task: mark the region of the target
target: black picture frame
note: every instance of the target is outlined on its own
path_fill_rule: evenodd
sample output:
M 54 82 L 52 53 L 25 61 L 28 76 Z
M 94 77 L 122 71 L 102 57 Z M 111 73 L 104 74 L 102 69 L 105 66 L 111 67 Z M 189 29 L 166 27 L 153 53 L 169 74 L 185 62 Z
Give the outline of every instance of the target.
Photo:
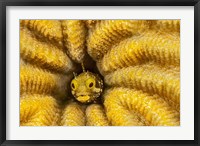
M 200 0 L 108 0 L 48 0 L 0 0 L 0 142 L 2 146 L 18 146 L 25 145 L 29 146 L 34 145 L 75 145 L 135 145 L 157 145 L 166 146 L 164 145 L 189 146 L 200 145 L 200 138 L 199 134 L 200 128 L 199 120 L 200 116 L 199 117 L 200 110 L 199 105 L 200 107 L 199 92 L 199 69 L 200 59 L 198 58 L 200 55 L 199 51 L 200 37 L 199 38 L 200 32 Z M 6 7 L 9 6 L 194 6 L 194 67 L 194 124 L 195 128 L 194 129 L 194 140 L 143 140 L 120 140 L 116 141 L 112 140 L 61 140 L 63 141 L 55 140 L 7 140 L 6 137 Z

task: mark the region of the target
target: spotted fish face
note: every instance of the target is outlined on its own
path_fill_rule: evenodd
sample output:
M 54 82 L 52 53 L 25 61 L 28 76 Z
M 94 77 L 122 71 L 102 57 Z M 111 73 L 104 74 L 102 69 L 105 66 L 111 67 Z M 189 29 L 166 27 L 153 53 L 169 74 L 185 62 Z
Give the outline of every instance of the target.
M 84 72 L 75 77 L 71 82 L 71 90 L 72 94 L 76 99 L 77 100 L 82 103 L 88 103 L 95 102 L 98 98 L 102 92 L 103 90 L 103 82 L 99 76 L 98 75 L 87 71 L 88 72 Z

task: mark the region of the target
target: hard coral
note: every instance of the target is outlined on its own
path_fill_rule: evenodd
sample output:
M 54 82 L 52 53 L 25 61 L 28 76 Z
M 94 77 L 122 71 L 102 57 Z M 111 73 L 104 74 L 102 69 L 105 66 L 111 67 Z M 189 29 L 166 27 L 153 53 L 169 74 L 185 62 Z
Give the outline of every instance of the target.
M 50 126 L 54 125 L 63 126 L 163 126 L 176 126 L 180 125 L 180 20 L 20 20 L 20 126 Z M 85 67 L 90 71 L 101 75 L 104 81 L 104 90 L 101 96 L 101 100 L 96 103 L 86 104 L 78 103 L 72 96 L 70 87 L 70 83 L 73 77 L 73 72 L 80 72 L 81 67 L 79 63 L 84 63 Z

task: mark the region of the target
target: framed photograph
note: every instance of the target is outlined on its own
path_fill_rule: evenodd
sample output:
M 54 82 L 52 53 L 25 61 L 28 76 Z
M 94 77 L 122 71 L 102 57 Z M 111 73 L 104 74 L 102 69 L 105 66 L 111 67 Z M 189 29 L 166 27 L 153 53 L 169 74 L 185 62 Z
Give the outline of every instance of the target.
M 1 73 L 0 80 L 1 85 L 0 96 L 1 109 L 0 116 L 0 142 L 2 146 L 9 145 L 105 145 L 113 144 L 118 145 L 186 145 L 190 146 L 199 145 L 199 97 L 198 89 L 199 83 L 198 77 L 199 49 L 200 4 L 199 0 L 165 0 L 161 1 L 153 0 L 139 0 L 109 1 L 99 0 L 95 1 L 89 0 L 39 0 L 28 1 L 22 0 L 2 0 L 0 4 L 0 33 L 0 43 L 1 47 L 0 66 Z

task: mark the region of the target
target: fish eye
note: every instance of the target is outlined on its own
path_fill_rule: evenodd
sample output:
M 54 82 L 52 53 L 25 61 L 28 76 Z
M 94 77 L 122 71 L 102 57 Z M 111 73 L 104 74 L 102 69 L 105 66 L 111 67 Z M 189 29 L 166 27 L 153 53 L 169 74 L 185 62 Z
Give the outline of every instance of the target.
M 76 89 L 78 85 L 76 80 L 72 80 L 71 85 L 71 87 L 74 91 Z
M 86 83 L 87 88 L 91 88 L 90 89 L 94 87 L 95 85 L 95 80 L 92 78 L 91 78 L 87 80 Z
M 76 88 L 75 87 L 74 83 L 71 84 L 72 88 Z
M 90 88 L 93 87 L 93 83 L 92 81 L 89 85 Z

